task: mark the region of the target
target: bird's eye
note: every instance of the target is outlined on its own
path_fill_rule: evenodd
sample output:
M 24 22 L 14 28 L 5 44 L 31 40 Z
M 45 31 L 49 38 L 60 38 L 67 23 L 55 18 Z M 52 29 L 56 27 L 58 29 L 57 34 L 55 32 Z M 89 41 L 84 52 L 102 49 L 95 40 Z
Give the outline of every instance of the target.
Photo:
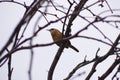
M 49 30 L 51 31 L 55 29 L 53 29 L 53 28 Z

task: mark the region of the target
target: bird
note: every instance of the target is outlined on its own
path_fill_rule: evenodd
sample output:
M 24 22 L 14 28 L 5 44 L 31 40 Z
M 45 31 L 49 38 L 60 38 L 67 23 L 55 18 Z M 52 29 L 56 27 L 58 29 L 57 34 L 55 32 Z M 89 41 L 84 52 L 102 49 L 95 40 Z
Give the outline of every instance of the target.
M 47 30 L 51 33 L 51 35 L 53 40 L 56 44 L 56 45 L 60 47 L 62 45 L 62 41 L 58 42 L 55 42 L 63 39 L 61 38 L 64 38 L 65 35 L 61 35 L 63 34 L 57 29 L 53 28 L 50 29 Z M 65 48 L 71 48 L 77 52 L 79 52 L 79 50 L 71 44 L 72 43 L 68 40 L 67 44 L 66 44 Z

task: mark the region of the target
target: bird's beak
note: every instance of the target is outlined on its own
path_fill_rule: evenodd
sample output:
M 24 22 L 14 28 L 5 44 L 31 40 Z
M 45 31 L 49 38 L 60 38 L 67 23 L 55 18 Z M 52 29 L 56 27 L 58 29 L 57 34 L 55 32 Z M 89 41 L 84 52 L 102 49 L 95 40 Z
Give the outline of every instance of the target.
M 50 31 L 50 29 L 47 29 L 47 31 Z

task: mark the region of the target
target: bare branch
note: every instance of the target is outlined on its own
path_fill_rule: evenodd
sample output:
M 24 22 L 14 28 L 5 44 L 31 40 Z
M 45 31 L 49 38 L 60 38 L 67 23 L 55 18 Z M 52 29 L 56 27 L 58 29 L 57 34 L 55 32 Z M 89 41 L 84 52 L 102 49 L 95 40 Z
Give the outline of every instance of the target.
M 120 58 L 116 59 L 115 61 L 105 73 L 100 77 L 99 76 L 99 80 L 104 80 L 115 68 L 120 62 Z
M 0 57 L 2 55 L 4 51 L 12 42 L 15 36 L 16 36 L 16 40 L 17 38 L 17 37 L 22 26 L 26 23 L 28 24 L 30 20 L 39 8 L 40 6 L 40 4 L 41 0 L 37 1 L 34 1 L 32 5 L 31 3 L 31 6 L 26 12 L 21 20 L 14 30 L 10 37 L 8 41 L 5 45 L 1 50 L 0 53 Z M 37 10 L 36 11 L 36 9 L 37 9 Z
M 70 28 L 73 21 L 77 16 L 82 8 L 83 8 L 84 4 L 88 1 L 86 0 L 81 0 L 77 6 L 76 5 L 75 9 L 72 14 L 69 20 L 69 21 L 65 34 L 66 37 L 68 37 L 70 32 L 71 32 Z M 53 73 L 56 66 L 58 62 L 60 57 L 61 57 L 63 50 L 67 42 L 66 40 L 64 43 L 63 41 L 63 43 L 59 49 L 54 59 L 52 64 L 48 73 L 48 80 L 52 80 Z M 75 15 L 75 13 L 76 13 L 76 14 Z

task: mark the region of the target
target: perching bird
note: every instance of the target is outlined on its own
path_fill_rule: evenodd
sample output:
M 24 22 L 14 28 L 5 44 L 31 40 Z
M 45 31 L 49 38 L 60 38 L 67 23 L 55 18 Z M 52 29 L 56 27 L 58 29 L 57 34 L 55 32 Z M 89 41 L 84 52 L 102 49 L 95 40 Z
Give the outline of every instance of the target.
M 49 30 L 53 39 L 53 41 L 57 41 L 62 39 L 62 33 L 58 30 L 54 28 L 52 28 L 48 30 L 48 32 Z M 79 50 L 72 45 L 71 46 L 71 42 L 69 41 L 68 41 L 65 47 L 65 48 L 69 48 L 69 47 L 73 49 L 77 52 L 79 52 Z M 57 42 L 56 45 L 58 45 L 60 47 L 61 46 L 61 42 Z M 63 36 L 64 38 L 64 35 Z

